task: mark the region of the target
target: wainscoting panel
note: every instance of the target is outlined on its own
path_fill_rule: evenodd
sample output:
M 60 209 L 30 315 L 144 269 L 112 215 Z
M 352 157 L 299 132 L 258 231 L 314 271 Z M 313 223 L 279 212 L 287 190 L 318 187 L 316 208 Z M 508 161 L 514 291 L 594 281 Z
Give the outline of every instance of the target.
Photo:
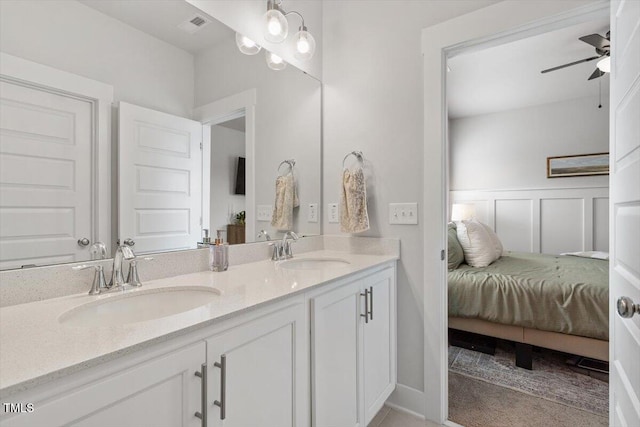
M 524 252 L 530 252 L 534 250 L 533 204 L 532 200 L 513 200 L 495 199 L 495 230 L 499 235 L 504 246 L 510 248 L 509 250 Z
M 608 251 L 609 230 L 608 187 L 581 188 L 502 190 L 462 191 L 450 191 L 451 203 L 466 203 L 475 205 L 477 219 L 493 228 L 500 238 L 506 250 L 514 251 L 559 254 L 563 252 L 596 250 Z

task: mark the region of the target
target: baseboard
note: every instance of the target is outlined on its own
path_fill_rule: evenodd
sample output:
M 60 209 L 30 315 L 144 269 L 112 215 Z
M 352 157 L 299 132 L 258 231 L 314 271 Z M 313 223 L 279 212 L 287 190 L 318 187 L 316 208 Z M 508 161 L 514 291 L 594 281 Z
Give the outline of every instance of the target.
M 424 392 L 401 384 L 397 384 L 396 389 L 385 403 L 385 405 L 396 410 L 407 413 L 424 420 L 425 418 L 424 414 L 425 410 L 425 397 Z

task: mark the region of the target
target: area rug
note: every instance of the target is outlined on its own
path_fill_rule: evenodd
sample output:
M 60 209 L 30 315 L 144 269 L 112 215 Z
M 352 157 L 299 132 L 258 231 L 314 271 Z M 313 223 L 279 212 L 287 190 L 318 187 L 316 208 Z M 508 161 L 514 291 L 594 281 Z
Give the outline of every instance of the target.
M 608 416 L 608 396 L 609 390 L 607 382 L 572 370 L 565 362 L 568 355 L 543 349 L 533 353 L 533 371 L 515 367 L 515 352 L 510 344 L 500 341 L 493 356 L 449 345 L 449 371 L 487 382 L 565 405 L 601 416 Z

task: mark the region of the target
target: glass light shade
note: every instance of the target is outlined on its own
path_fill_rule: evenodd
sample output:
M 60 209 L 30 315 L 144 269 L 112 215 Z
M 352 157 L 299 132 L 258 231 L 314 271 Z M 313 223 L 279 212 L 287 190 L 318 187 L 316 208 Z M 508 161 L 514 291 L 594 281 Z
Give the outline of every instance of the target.
M 281 57 L 271 52 L 267 51 L 266 52 L 266 61 L 269 68 L 277 71 L 282 70 L 286 68 L 287 64 Z
M 267 41 L 274 43 L 280 43 L 284 41 L 288 34 L 288 22 L 285 16 L 277 9 L 269 9 L 264 16 L 265 25 L 264 36 Z
M 295 34 L 295 48 L 294 57 L 300 60 L 308 60 L 312 58 L 314 54 L 316 46 L 315 40 L 311 33 L 305 30 L 302 30 Z
M 610 73 L 611 67 L 611 58 L 608 56 L 604 58 L 597 62 L 597 68 L 601 71 L 606 73 Z
M 260 46 L 252 40 L 242 34 L 236 33 L 236 43 L 239 49 L 243 54 L 250 55 L 255 55 L 261 50 L 261 46 Z
M 476 213 L 475 210 L 475 205 L 471 204 L 452 204 L 451 219 L 453 221 L 457 221 L 470 220 L 474 218 Z

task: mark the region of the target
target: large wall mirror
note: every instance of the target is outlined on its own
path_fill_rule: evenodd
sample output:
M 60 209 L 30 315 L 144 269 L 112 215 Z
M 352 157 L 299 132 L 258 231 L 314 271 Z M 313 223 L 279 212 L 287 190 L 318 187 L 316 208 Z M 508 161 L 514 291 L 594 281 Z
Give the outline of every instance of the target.
M 112 1 L 90 0 L 3 0 L 0 4 L 0 109 L 0 270 L 95 259 L 103 256 L 95 243 L 104 241 L 108 258 L 118 242 L 131 241 L 137 254 L 196 248 L 206 228 L 213 238 L 218 230 L 231 243 L 248 243 L 281 236 L 284 229 L 303 235 L 320 235 L 321 159 L 321 82 L 290 65 L 278 72 L 267 67 L 264 50 L 253 56 L 243 55 L 236 46 L 234 30 L 181 0 Z M 295 192 L 293 215 L 272 226 L 273 207 L 289 210 L 289 199 L 276 196 L 276 192 Z

